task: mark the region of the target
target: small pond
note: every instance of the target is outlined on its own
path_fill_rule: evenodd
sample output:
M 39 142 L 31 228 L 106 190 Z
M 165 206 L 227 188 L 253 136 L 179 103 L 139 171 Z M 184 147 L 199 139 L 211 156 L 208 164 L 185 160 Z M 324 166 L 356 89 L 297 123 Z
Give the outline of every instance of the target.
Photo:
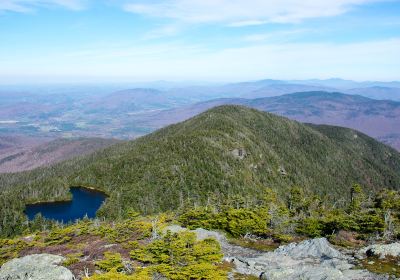
M 26 206 L 25 212 L 30 220 L 34 219 L 36 214 L 41 213 L 43 217 L 66 223 L 75 221 L 77 219 L 82 219 L 86 215 L 90 218 L 94 218 L 98 209 L 99 209 L 106 197 L 104 193 L 85 188 L 77 187 L 71 187 L 70 190 L 73 196 L 72 201 L 46 203 L 30 204 Z

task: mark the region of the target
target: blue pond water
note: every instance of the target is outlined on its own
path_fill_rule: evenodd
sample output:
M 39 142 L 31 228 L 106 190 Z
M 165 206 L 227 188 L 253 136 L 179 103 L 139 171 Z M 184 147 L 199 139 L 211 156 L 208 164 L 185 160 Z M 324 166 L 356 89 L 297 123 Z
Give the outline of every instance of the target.
M 70 190 L 73 196 L 72 201 L 65 202 L 43 203 L 28 205 L 26 207 L 25 212 L 30 220 L 34 218 L 36 214 L 41 213 L 45 218 L 50 219 L 56 220 L 60 222 L 68 223 L 82 218 L 86 215 L 90 218 L 94 218 L 97 210 L 99 209 L 106 197 L 103 193 L 82 188 L 78 187 L 71 187 Z

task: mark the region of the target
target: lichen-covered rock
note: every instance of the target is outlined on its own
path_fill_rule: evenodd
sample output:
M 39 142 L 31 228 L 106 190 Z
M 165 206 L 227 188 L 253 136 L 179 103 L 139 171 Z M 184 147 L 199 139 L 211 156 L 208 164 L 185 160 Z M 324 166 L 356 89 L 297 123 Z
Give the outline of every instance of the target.
M 47 254 L 34 254 L 19 258 L 14 259 L 4 264 L 0 269 L 0 280 L 69 280 L 73 280 L 74 277 L 71 271 L 64 267 L 57 265 L 66 259 L 62 256 Z
M 285 246 L 282 246 L 275 250 L 275 254 L 282 254 L 287 255 L 295 259 L 302 259 L 311 257 L 314 258 L 327 258 L 331 259 L 333 258 L 344 259 L 345 256 L 335 249 L 329 243 L 326 238 L 315 238 L 317 239 L 306 240 L 300 243 L 291 243 Z
M 387 277 L 373 274 L 365 270 L 355 269 L 351 262 L 351 258 L 341 253 L 330 245 L 330 243 L 324 238 L 319 238 L 282 246 L 272 252 L 265 253 L 256 257 L 250 258 L 241 257 L 232 259 L 237 271 L 243 274 L 249 274 L 260 277 L 261 279 L 276 280 L 284 279 L 289 280 L 301 279 L 308 280 L 376 280 L 387 279 Z
M 359 255 L 363 256 L 373 256 L 381 258 L 385 258 L 389 256 L 392 257 L 400 257 L 400 242 L 395 242 L 397 243 L 385 244 L 375 244 L 364 248 L 359 251 Z

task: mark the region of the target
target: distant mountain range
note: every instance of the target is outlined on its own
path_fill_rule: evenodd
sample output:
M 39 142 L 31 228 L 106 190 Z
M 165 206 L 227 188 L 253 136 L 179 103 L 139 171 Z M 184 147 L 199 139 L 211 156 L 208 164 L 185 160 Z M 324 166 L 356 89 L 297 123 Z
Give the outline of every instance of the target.
M 266 79 L 265 80 L 226 84 L 200 85 L 193 84 L 160 82 L 135 85 L 140 87 L 129 87 L 133 85 L 91 86 L 42 86 L 17 88 L 13 87 L 0 87 L 0 135 L 19 134 L 41 137 L 57 138 L 62 137 L 92 137 L 130 139 L 147 134 L 160 127 L 159 123 L 172 123 L 174 119 L 179 120 L 186 119 L 179 116 L 168 116 L 157 123 L 148 122 L 149 116 L 167 110 L 171 112 L 186 110 L 192 106 L 197 107 L 199 103 L 208 102 L 219 104 L 217 100 L 222 98 L 235 99 L 255 99 L 279 96 L 299 92 L 338 92 L 372 98 L 378 100 L 400 101 L 400 82 L 359 82 L 337 79 L 322 80 L 288 81 Z M 392 133 L 369 134 L 391 143 L 397 141 L 397 131 L 393 129 Z M 359 128 L 358 123 L 355 127 L 350 123 L 337 122 L 333 124 Z M 283 102 L 278 99 L 272 102 Z
M 391 87 L 373 86 L 375 87 L 361 88 L 355 88 L 344 91 L 349 94 L 362 95 L 362 96 L 380 100 L 389 100 L 400 101 L 400 88 Z
M 376 87 L 381 87 L 400 88 L 400 81 L 388 81 L 384 82 L 380 81 L 364 81 L 360 82 L 356 81 L 337 78 L 332 78 L 330 79 L 317 79 L 301 80 L 297 80 L 285 81 L 289 83 L 294 83 L 310 85 L 326 86 L 327 87 L 341 89 L 363 88 Z

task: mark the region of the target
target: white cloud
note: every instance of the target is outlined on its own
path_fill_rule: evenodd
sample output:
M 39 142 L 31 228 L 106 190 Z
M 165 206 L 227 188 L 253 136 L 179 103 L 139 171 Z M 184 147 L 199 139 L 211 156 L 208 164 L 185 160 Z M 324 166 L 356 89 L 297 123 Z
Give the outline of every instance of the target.
M 87 0 L 0 0 L 0 11 L 4 11 L 19 12 L 24 13 L 33 11 L 40 7 L 59 6 L 67 9 L 74 10 L 80 10 L 84 9 Z
M 294 39 L 299 36 L 305 33 L 313 33 L 318 32 L 317 30 L 307 29 L 293 29 L 291 30 L 287 30 L 275 31 L 267 33 L 259 33 L 247 35 L 243 37 L 243 41 L 247 42 L 251 42 L 255 43 L 260 42 L 267 42 L 265 41 L 274 42 L 287 42 Z
M 246 21 L 241 21 L 229 23 L 228 26 L 233 27 L 240 27 L 251 26 L 262 25 L 268 23 L 268 21 L 266 20 L 244 20 Z
M 174 36 L 178 34 L 182 29 L 182 27 L 178 25 L 174 24 L 169 24 L 171 25 L 164 25 L 149 31 L 142 39 L 144 40 L 153 39 L 157 39 L 161 38 Z
M 123 7 L 126 11 L 147 16 L 173 19 L 186 22 L 197 23 L 222 22 L 232 26 L 240 27 L 243 26 L 264 24 L 269 22 L 286 23 L 298 22 L 310 18 L 335 16 L 345 13 L 356 6 L 372 2 L 386 1 L 384 0 L 158 0 L 152 1 L 136 0 L 132 0 Z

